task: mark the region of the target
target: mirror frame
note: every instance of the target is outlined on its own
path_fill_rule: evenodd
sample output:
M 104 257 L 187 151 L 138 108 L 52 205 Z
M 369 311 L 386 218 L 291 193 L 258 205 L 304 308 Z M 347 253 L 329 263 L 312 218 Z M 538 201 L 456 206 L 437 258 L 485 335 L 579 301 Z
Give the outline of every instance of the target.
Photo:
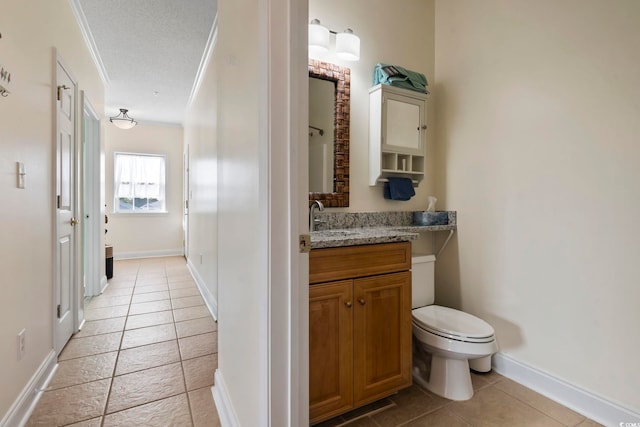
M 350 114 L 350 69 L 333 64 L 310 59 L 308 65 L 309 77 L 317 78 L 334 82 L 336 88 L 335 97 L 334 130 L 334 193 L 309 192 L 309 202 L 316 200 L 322 202 L 325 207 L 349 207 L 349 168 Z

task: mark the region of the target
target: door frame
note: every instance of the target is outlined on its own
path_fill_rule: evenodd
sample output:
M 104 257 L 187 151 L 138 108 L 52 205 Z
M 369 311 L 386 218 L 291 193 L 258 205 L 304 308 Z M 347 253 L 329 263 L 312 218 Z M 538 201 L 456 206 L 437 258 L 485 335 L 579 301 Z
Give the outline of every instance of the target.
M 187 261 L 189 258 L 189 229 L 190 193 L 190 163 L 189 144 L 185 144 L 183 151 L 183 207 L 182 205 L 183 213 L 183 255 Z
M 53 278 L 52 307 L 53 349 L 58 355 L 64 347 L 57 348 L 56 338 L 59 332 L 58 327 L 56 296 L 60 289 L 58 259 L 60 255 L 57 242 L 58 234 L 57 189 L 58 169 L 57 161 L 58 115 L 57 95 L 58 65 L 63 69 L 73 82 L 74 100 L 74 153 L 73 158 L 74 166 L 74 181 L 72 191 L 74 198 L 71 208 L 77 218 L 79 213 L 79 197 L 80 193 L 78 160 L 80 155 L 78 144 L 79 123 L 78 118 L 78 81 L 54 46 L 52 58 L 52 132 L 53 144 L 52 169 L 53 175 L 51 192 L 52 196 L 52 222 L 53 234 L 52 238 L 53 254 Z M 73 333 L 77 332 L 84 320 L 80 309 L 82 301 L 79 297 L 78 278 L 82 276 L 83 268 L 80 261 L 81 232 L 74 232 L 74 249 L 72 254 L 73 260 L 72 282 L 70 291 L 72 296 L 70 309 L 73 317 Z
M 83 280 L 79 290 L 82 301 L 88 296 L 98 296 L 102 291 L 100 269 L 101 254 L 100 249 L 100 223 L 101 217 L 100 208 L 101 204 L 100 199 L 100 139 L 101 119 L 84 91 L 80 90 L 80 105 L 82 109 L 81 120 L 81 138 L 79 162 L 81 165 L 79 173 L 81 177 L 80 186 L 82 216 L 83 221 L 82 232 L 82 276 Z M 84 309 L 81 305 L 80 310 Z
M 299 252 L 298 236 L 309 232 L 308 221 L 308 108 L 298 108 L 308 105 L 308 61 L 307 32 L 308 0 L 260 0 L 262 25 L 265 35 L 262 39 L 263 64 L 265 74 L 267 122 L 268 147 L 269 209 L 269 291 L 265 299 L 269 305 L 266 321 L 268 341 L 267 359 L 268 385 L 268 420 L 264 425 L 277 426 L 303 426 L 309 424 L 309 329 L 308 254 Z M 287 248 L 286 254 L 281 253 L 283 248 Z

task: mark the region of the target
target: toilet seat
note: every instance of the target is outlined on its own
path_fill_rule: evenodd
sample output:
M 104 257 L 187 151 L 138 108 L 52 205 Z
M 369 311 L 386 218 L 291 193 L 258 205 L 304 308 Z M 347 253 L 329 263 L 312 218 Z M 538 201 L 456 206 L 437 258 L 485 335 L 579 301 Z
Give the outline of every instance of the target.
M 434 305 L 422 307 L 412 310 L 413 323 L 417 326 L 424 330 L 444 338 L 465 342 L 474 343 L 487 343 L 495 340 L 493 328 L 486 322 L 470 314 L 451 308 Z

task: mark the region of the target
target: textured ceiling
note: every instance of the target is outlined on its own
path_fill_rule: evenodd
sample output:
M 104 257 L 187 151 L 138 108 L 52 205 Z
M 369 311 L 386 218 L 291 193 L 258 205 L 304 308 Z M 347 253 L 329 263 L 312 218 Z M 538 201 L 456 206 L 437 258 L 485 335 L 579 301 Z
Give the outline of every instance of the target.
M 120 107 L 129 109 L 129 115 L 140 121 L 181 124 L 198 69 L 213 25 L 218 0 L 79 0 L 86 28 L 93 40 L 96 53 L 106 75 L 105 111 L 108 117 L 116 115 Z

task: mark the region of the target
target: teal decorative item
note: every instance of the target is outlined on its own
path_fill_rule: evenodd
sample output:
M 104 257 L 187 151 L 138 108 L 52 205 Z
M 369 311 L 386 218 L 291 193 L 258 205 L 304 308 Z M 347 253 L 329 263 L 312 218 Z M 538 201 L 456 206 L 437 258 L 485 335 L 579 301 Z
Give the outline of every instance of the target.
M 420 73 L 412 71 L 402 67 L 394 65 L 390 65 L 379 63 L 374 68 L 373 85 L 384 84 L 403 88 L 423 93 L 430 93 L 427 89 L 428 83 L 426 76 Z

